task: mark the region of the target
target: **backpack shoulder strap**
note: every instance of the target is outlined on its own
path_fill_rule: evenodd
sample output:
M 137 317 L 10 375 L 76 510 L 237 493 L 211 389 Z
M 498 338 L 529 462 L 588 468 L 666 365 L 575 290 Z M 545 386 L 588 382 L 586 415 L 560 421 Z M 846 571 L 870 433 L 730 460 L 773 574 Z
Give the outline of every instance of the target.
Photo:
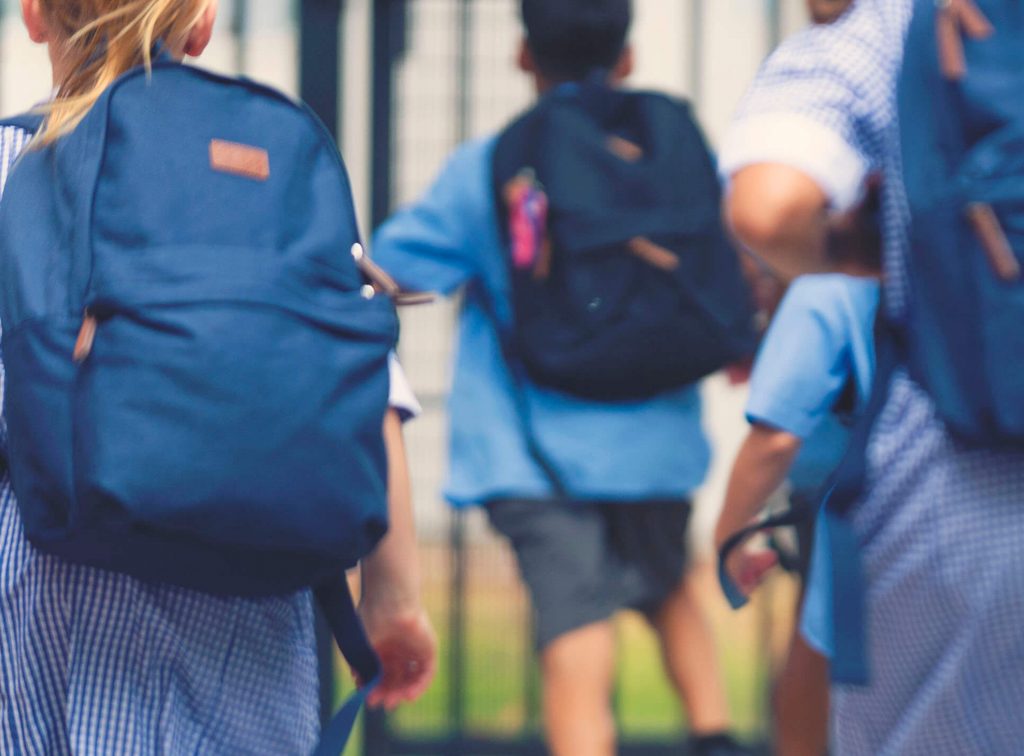
M 41 114 L 29 112 L 0 120 L 0 151 L 7 153 L 8 147 L 7 139 L 9 135 L 4 133 L 5 129 L 11 128 L 26 133 L 30 137 L 35 135 L 42 126 L 44 118 Z M 4 439 L 0 437 L 0 479 L 8 475 L 8 465 L 6 457 L 6 449 L 4 445 Z M 6 170 L 13 161 L 15 156 L 10 156 L 4 165 L 0 165 L 0 174 L 6 174 Z M 3 193 L 3 187 L 0 183 L 0 197 Z
M 368 639 L 356 609 L 346 578 L 342 575 L 338 579 L 317 588 L 314 593 L 329 627 L 344 657 L 358 677 L 360 687 L 346 702 L 322 730 L 320 741 L 313 756 L 340 756 L 343 752 L 356 722 L 357 717 L 367 698 L 380 681 L 381 673 L 380 662 Z

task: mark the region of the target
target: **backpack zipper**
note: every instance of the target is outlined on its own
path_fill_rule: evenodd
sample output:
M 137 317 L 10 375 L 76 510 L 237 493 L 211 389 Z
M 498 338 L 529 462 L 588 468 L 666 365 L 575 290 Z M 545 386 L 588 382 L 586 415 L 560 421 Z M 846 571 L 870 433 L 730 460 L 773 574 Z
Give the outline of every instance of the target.
M 371 284 L 362 288 L 364 298 L 371 299 L 378 291 L 391 298 L 395 306 L 412 306 L 432 303 L 435 298 L 433 294 L 426 292 L 404 292 L 399 285 L 390 275 L 371 260 L 360 243 L 355 243 L 351 249 L 351 253 L 359 270 Z

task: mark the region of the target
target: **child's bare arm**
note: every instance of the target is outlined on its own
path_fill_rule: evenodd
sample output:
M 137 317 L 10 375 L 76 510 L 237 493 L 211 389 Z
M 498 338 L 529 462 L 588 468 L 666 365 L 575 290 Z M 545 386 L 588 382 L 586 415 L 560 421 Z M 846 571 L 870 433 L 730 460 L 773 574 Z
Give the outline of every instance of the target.
M 372 555 L 362 562 L 363 589 L 360 610 L 370 640 L 381 658 L 384 680 L 369 700 L 370 704 L 392 708 L 400 703 L 416 699 L 428 688 L 436 668 L 436 641 L 433 629 L 422 605 L 416 536 L 407 463 L 400 418 L 394 409 L 386 416 L 384 432 L 388 453 L 389 532 Z
M 826 266 L 825 252 L 829 199 L 819 184 L 801 170 L 779 163 L 759 163 L 743 168 L 733 175 L 730 191 L 725 202 L 726 218 L 738 240 L 751 252 L 788 278 L 824 270 Z
M 718 549 L 733 534 L 750 523 L 757 515 L 766 501 L 785 479 L 801 445 L 801 439 L 793 434 L 754 423 L 741 449 L 733 466 L 727 489 L 725 503 L 715 531 L 715 544 Z M 739 547 L 732 554 L 727 565 L 730 576 L 743 592 L 749 594 L 760 581 L 763 574 L 776 563 L 775 555 L 768 553 L 755 554 Z
M 749 524 L 757 515 L 767 500 L 785 480 L 792 464 L 801 447 L 801 439 L 793 434 L 758 424 L 753 424 L 733 466 L 726 494 L 725 503 L 716 528 L 716 545 L 720 545 L 734 533 Z

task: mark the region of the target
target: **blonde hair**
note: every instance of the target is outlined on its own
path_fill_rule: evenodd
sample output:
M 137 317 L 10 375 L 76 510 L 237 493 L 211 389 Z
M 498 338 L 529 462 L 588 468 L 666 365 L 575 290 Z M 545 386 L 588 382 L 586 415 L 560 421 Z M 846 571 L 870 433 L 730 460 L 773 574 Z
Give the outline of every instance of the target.
M 150 68 L 155 44 L 162 41 L 172 46 L 184 43 L 189 33 L 206 12 L 211 0 L 40 0 L 41 9 L 63 57 L 67 74 L 58 84 L 56 99 L 46 107 L 47 118 L 38 140 L 38 144 L 47 144 L 74 129 L 103 93 L 119 76 L 140 65 Z

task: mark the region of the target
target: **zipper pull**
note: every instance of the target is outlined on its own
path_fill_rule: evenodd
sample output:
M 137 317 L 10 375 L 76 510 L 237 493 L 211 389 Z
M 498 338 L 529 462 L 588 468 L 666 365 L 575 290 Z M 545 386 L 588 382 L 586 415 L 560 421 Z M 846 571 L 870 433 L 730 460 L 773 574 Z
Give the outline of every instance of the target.
M 83 319 L 78 335 L 73 354 L 73 358 L 76 363 L 82 363 L 88 358 L 92 350 L 96 334 L 98 323 L 97 319 L 86 310 L 84 314 Z
M 395 306 L 399 307 L 414 306 L 432 303 L 435 299 L 434 294 L 423 292 L 413 292 L 403 291 L 396 281 L 387 273 L 370 259 L 361 244 L 357 243 L 351 247 L 351 253 L 356 263 L 357 267 L 369 284 L 363 287 L 363 296 L 367 299 L 372 299 L 375 293 L 380 292 L 391 298 Z
M 994 209 L 987 203 L 976 202 L 967 206 L 967 215 L 996 275 L 1005 282 L 1012 283 L 1020 279 L 1022 272 L 1020 263 Z

